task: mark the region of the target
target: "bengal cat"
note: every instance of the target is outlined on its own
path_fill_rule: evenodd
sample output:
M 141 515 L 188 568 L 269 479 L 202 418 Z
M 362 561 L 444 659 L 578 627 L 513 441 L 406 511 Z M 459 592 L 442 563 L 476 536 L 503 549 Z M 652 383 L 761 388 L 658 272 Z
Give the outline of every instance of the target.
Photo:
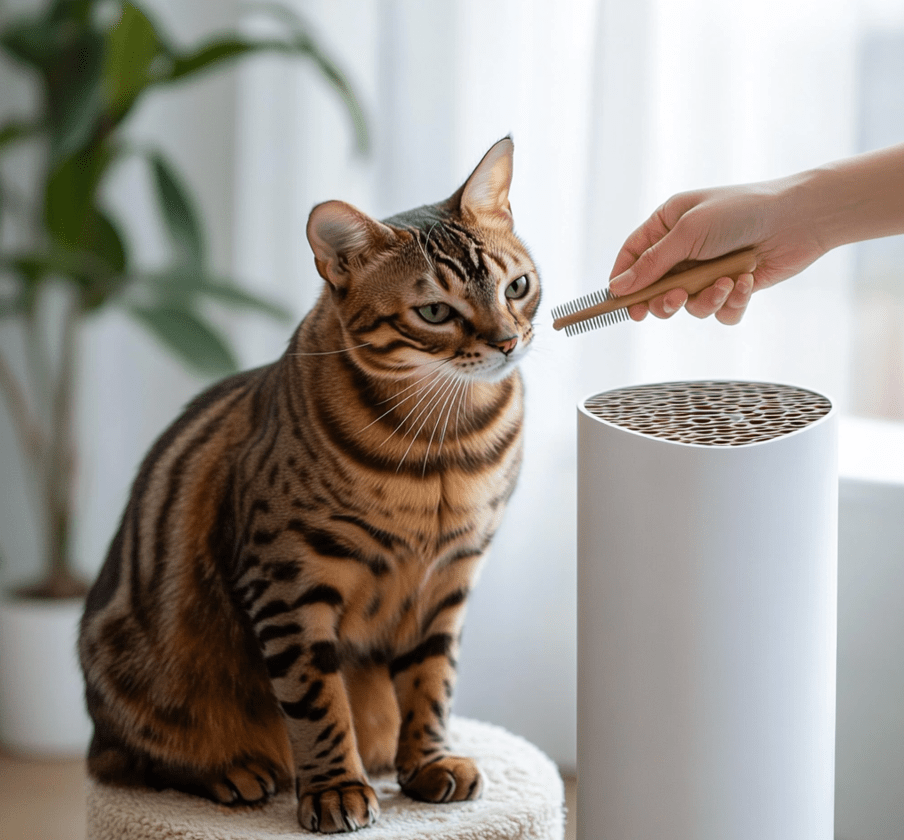
M 88 707 L 95 726 L 87 764 L 93 777 L 104 782 L 178 788 L 226 804 L 258 804 L 295 783 L 300 826 L 312 831 L 343 832 L 369 825 L 380 813 L 367 773 L 395 769 L 404 794 L 431 803 L 479 798 L 483 779 L 473 760 L 450 754 L 446 734 L 465 604 L 516 481 L 522 456 L 522 382 L 516 365 L 534 338 L 531 323 L 540 299 L 539 276 L 525 246 L 515 234 L 508 196 L 512 173 L 512 141 L 506 137 L 491 148 L 463 186 L 448 200 L 377 221 L 345 203 L 334 200 L 314 207 L 306 229 L 317 269 L 326 282 L 319 298 L 278 362 L 225 379 L 197 397 L 152 447 L 140 468 L 118 531 L 88 599 L 79 640 Z

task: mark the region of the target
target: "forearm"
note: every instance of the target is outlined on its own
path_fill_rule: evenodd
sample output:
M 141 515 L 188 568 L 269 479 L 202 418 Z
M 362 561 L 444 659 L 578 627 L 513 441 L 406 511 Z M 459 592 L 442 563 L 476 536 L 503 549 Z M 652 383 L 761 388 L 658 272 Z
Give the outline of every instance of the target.
M 793 226 L 809 227 L 809 235 L 818 240 L 823 251 L 854 242 L 904 233 L 904 143 L 827 164 L 785 179 L 786 207 Z

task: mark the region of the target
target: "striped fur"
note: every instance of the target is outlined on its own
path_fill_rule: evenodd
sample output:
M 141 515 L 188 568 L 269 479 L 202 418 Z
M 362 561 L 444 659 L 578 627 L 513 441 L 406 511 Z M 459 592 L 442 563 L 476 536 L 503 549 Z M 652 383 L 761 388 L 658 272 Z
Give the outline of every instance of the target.
M 513 145 L 507 138 L 493 147 L 462 188 L 448 200 L 378 222 L 338 201 L 314 208 L 307 231 L 325 289 L 277 363 L 226 379 L 196 398 L 146 455 L 105 563 L 88 599 L 80 636 L 80 652 L 95 731 L 89 754 L 89 772 L 104 782 L 174 787 L 228 804 L 259 804 L 294 783 L 301 826 L 325 832 L 351 831 L 374 821 L 380 809 L 366 773 L 395 767 L 404 793 L 435 803 L 479 797 L 482 777 L 472 760 L 449 754 L 445 734 L 466 601 L 515 483 L 521 459 L 522 383 L 515 364 L 532 340 L 531 320 L 539 302 L 539 278 L 527 250 L 513 232 L 508 199 Z

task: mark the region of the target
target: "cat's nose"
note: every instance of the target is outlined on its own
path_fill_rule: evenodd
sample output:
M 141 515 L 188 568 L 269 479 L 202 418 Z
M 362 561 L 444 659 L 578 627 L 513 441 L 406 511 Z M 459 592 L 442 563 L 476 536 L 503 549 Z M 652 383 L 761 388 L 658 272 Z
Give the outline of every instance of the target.
M 518 342 L 518 336 L 511 336 L 501 339 L 487 342 L 492 346 L 498 349 L 507 356 L 514 350 Z

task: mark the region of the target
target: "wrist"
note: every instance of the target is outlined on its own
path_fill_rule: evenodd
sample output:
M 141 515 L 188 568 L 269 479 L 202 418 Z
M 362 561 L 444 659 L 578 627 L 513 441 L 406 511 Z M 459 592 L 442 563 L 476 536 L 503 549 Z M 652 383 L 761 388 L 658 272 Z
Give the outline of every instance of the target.
M 778 180 L 778 202 L 781 217 L 780 229 L 792 233 L 795 240 L 800 243 L 807 243 L 819 253 L 823 254 L 851 240 L 847 238 L 850 230 L 849 220 L 856 212 L 843 182 L 832 169 L 831 165 L 817 167 Z
M 798 226 L 805 225 L 809 234 L 824 252 L 839 246 L 869 239 L 904 233 L 904 144 L 823 165 L 788 178 L 787 190 Z

